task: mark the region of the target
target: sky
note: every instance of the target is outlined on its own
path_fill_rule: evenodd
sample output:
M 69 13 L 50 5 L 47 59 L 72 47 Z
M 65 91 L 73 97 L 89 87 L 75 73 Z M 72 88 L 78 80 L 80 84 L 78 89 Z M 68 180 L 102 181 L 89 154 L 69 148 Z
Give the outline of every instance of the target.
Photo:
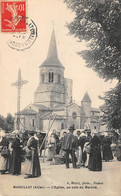
M 80 105 L 85 92 L 88 91 L 90 97 L 92 102 L 92 107 L 98 107 L 104 103 L 98 98 L 99 95 L 103 95 L 104 92 L 115 86 L 116 81 L 110 82 L 104 82 L 104 80 L 98 77 L 97 73 L 90 69 L 86 67 L 84 60 L 76 53 L 86 48 L 86 44 L 84 41 L 81 43 L 75 38 L 69 35 L 68 29 L 66 26 L 66 22 L 69 22 L 73 20 L 74 14 L 67 7 L 62 0 L 28 0 L 27 3 L 27 16 L 34 21 L 37 27 L 37 32 L 38 36 L 34 44 L 30 48 L 23 51 L 18 51 L 9 47 L 7 43 L 11 38 L 12 34 L 10 33 L 0 33 L 0 92 L 0 114 L 5 116 L 9 113 L 14 114 L 17 110 L 17 88 L 10 85 L 17 81 L 18 68 L 21 68 L 22 78 L 25 80 L 30 81 L 22 87 L 21 94 L 21 110 L 25 108 L 29 104 L 34 102 L 34 93 L 37 88 L 39 84 L 39 67 L 46 58 L 48 50 L 51 35 L 53 28 L 53 20 L 56 39 L 58 54 L 59 58 L 65 68 L 65 77 L 73 80 L 73 101 Z

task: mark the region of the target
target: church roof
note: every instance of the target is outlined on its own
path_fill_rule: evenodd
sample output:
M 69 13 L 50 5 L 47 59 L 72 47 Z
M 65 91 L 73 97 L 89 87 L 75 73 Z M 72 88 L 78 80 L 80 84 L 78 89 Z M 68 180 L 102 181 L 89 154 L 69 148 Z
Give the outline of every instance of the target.
M 20 113 L 16 113 L 16 114 L 25 115 L 30 115 L 28 114 L 34 115 L 38 113 L 40 111 L 38 110 L 43 111 L 49 112 L 47 111 L 51 110 L 45 106 L 41 104 L 31 104 L 27 106 L 27 107 L 20 111 Z
M 53 31 L 51 37 L 50 43 L 47 56 L 46 60 L 43 62 L 41 66 L 45 67 L 46 66 L 53 66 L 60 67 L 64 68 L 62 64 L 58 58 L 58 54 L 57 50 L 56 41 L 54 30 Z
M 57 106 L 52 110 L 56 111 L 60 111 L 65 110 L 65 106 L 67 105 L 63 104 L 58 106 Z
M 66 106 L 66 107 L 70 107 L 70 106 L 74 105 L 80 108 L 81 110 L 81 106 L 80 106 L 74 102 L 71 103 L 67 105 Z
M 34 115 L 38 113 L 34 110 L 30 108 L 26 108 L 28 109 L 25 109 L 21 111 L 20 110 L 20 115 L 27 115 L 29 114 Z
M 40 110 L 44 110 L 48 111 L 50 109 L 44 105 L 40 104 L 34 104 L 34 106 L 37 106 Z
M 53 119 L 55 118 L 57 121 L 57 119 L 60 120 L 66 119 L 66 115 L 65 111 L 52 111 L 54 112 L 50 112 L 46 114 L 45 114 L 42 116 L 41 117 L 43 120 L 50 119 L 50 116 L 52 120 Z
M 82 102 L 91 102 L 91 100 L 89 96 L 88 92 L 86 92 L 82 100 Z

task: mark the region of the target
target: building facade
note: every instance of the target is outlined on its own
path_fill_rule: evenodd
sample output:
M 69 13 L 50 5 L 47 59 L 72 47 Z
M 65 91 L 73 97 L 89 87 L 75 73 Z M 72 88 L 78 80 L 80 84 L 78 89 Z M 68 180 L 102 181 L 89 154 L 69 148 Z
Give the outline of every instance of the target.
M 24 132 L 26 130 L 32 130 L 32 129 L 48 131 L 48 129 L 52 130 L 55 129 L 59 131 L 63 129 L 67 129 L 69 126 L 73 125 L 77 129 L 91 128 L 92 129 L 100 129 L 100 110 L 96 108 L 91 108 L 91 100 L 87 92 L 85 94 L 81 102 L 80 106 L 73 102 L 72 91 L 73 81 L 64 77 L 64 71 L 65 69 L 63 65 L 60 61 L 58 57 L 55 34 L 53 30 L 48 51 L 47 57 L 44 61 L 39 68 L 39 84 L 34 94 L 34 103 L 29 105 L 21 111 L 19 115 L 20 117 L 20 130 Z

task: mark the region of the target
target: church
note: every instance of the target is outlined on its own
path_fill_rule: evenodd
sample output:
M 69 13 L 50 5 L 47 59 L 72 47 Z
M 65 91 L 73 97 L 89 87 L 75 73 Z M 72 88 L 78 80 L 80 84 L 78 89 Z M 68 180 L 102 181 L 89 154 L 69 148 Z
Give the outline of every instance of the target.
M 80 105 L 78 105 L 74 102 L 72 97 L 73 83 L 72 79 L 66 78 L 64 76 L 64 72 L 65 68 L 59 59 L 57 50 L 55 33 L 53 29 L 51 37 L 48 51 L 47 56 L 44 62 L 40 65 L 39 70 L 39 84 L 37 88 L 34 93 L 34 103 L 29 105 L 21 111 L 19 115 L 20 117 L 20 131 L 24 132 L 26 130 L 38 130 L 47 132 L 49 130 L 47 129 L 61 131 L 62 129 L 66 129 L 72 125 L 77 129 L 84 129 L 84 128 L 100 130 L 100 109 L 91 107 L 91 100 L 87 91 L 82 100 Z

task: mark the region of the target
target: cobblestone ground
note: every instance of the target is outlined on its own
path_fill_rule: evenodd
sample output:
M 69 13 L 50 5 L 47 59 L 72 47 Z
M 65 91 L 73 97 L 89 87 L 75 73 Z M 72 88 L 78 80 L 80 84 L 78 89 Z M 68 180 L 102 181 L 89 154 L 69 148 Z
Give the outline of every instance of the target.
M 42 174 L 43 175 L 38 178 L 24 179 L 24 175 L 25 171 L 24 162 L 22 165 L 22 174 L 18 176 L 13 176 L 9 174 L 1 175 L 0 178 L 0 196 L 41 196 L 50 196 L 62 196 L 60 195 L 67 196 L 75 195 L 90 196 L 121 196 L 121 163 L 116 160 L 115 160 L 108 162 L 103 162 L 103 170 L 100 172 L 95 172 L 89 171 L 87 168 L 73 169 L 70 163 L 70 169 L 66 169 L 64 165 L 52 165 L 48 162 L 43 163 L 41 159 L 41 166 Z

